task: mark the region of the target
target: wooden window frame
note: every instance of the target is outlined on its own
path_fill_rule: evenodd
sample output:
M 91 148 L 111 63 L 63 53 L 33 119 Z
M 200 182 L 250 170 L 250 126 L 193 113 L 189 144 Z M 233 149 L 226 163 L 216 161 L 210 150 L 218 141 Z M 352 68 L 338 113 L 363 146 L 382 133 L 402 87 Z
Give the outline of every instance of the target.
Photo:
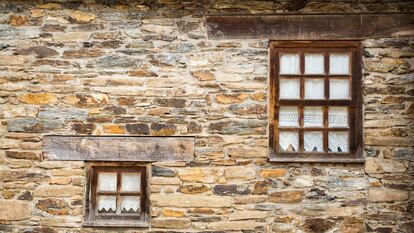
M 148 175 L 150 170 L 149 165 L 145 164 L 141 164 L 124 162 L 93 162 L 87 164 L 87 176 L 85 208 L 85 218 L 82 225 L 85 227 L 148 227 L 149 217 L 149 195 L 148 191 L 149 179 Z M 133 195 L 140 196 L 140 214 L 135 216 L 130 214 L 119 215 L 113 214 L 97 214 L 96 208 L 97 204 L 97 198 L 98 192 L 97 188 L 98 176 L 98 172 L 117 172 L 117 191 L 109 193 L 116 196 L 118 206 L 122 195 Z M 141 188 L 139 192 L 125 193 L 120 190 L 122 176 L 119 174 L 122 172 L 141 172 Z M 101 195 L 107 193 L 101 191 Z
M 364 162 L 363 155 L 362 97 L 361 41 L 271 41 L 270 44 L 269 100 L 269 153 L 271 162 L 331 162 L 360 163 Z M 303 132 L 307 130 L 312 130 L 312 127 L 303 127 L 303 106 L 322 106 L 324 115 L 323 128 L 324 148 L 327 149 L 327 135 L 329 130 L 327 126 L 329 106 L 344 106 L 348 107 L 349 141 L 349 153 L 320 152 L 322 153 L 306 152 L 278 152 L 278 138 L 279 128 L 278 123 L 279 113 L 278 108 L 281 106 L 295 106 L 299 107 L 299 127 L 295 129 L 299 131 L 299 144 L 302 151 L 303 149 Z M 286 99 L 279 100 L 279 52 L 300 53 L 300 66 L 301 74 L 295 75 L 283 75 L 283 78 L 295 77 L 300 79 L 300 95 L 303 99 L 304 93 L 304 79 L 312 77 L 324 77 L 324 93 L 325 99 L 321 100 L 304 100 L 300 99 L 296 100 Z M 329 75 L 329 52 L 347 52 L 351 53 L 351 60 L 350 65 L 352 68 L 350 75 Z M 347 77 L 351 79 L 349 100 L 329 100 L 329 76 L 341 78 L 341 76 Z M 304 54 L 309 52 L 316 52 L 324 54 L 324 62 L 325 74 L 319 75 L 304 75 Z

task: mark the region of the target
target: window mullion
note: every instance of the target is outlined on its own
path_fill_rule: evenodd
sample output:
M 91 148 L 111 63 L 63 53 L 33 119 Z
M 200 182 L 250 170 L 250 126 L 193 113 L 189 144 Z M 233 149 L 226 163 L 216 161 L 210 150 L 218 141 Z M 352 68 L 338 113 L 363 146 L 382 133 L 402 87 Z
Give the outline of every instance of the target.
M 116 203 L 117 207 L 116 210 L 116 214 L 119 215 L 121 214 L 121 197 L 120 193 L 121 191 L 121 187 L 122 177 L 120 172 L 117 172 L 117 186 Z
M 329 118 L 328 114 L 329 108 L 328 106 L 324 106 L 323 109 L 323 128 L 324 126 L 323 135 L 323 141 L 324 153 L 328 153 L 328 120 Z
M 300 125 L 299 134 L 299 152 L 304 152 L 304 129 L 303 131 L 304 125 L 304 108 L 303 106 L 299 106 L 299 121 Z

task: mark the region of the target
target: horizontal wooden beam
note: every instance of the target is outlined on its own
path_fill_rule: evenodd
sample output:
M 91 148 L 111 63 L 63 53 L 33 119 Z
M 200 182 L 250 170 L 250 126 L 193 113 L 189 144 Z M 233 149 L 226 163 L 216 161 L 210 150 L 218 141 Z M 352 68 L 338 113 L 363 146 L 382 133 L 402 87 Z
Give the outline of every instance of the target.
M 43 155 L 46 160 L 70 160 L 93 161 L 181 161 L 190 161 L 194 160 L 194 137 L 126 137 L 104 136 L 44 136 L 43 141 Z
M 322 40 L 355 39 L 380 38 L 387 37 L 410 36 L 414 36 L 414 13 L 397 13 L 393 14 L 328 14 L 324 15 L 318 14 L 296 15 L 250 15 L 236 16 L 232 15 L 222 16 L 206 16 L 206 25 L 209 37 L 212 39 L 260 39 L 283 40 Z

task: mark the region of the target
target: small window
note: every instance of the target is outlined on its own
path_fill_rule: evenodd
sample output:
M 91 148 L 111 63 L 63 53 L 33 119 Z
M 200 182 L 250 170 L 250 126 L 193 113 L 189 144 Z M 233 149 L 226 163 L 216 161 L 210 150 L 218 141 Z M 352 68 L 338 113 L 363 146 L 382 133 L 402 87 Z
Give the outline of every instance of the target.
M 271 161 L 357 162 L 363 161 L 362 156 L 362 105 L 360 56 L 360 43 L 355 41 L 304 41 L 300 42 L 274 41 L 271 46 L 270 93 L 271 97 L 270 106 L 270 147 Z
M 88 166 L 88 199 L 86 204 L 85 219 L 84 226 L 109 226 L 142 227 L 146 227 L 148 219 L 147 190 L 147 175 L 146 167 L 142 166 L 119 164 L 109 164 L 102 163 L 98 164 L 92 164 Z

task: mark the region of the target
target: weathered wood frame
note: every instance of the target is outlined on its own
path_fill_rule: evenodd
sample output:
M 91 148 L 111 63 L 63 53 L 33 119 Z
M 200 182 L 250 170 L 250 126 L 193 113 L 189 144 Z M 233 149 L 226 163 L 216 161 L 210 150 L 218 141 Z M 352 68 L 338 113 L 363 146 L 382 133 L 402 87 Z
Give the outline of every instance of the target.
M 271 41 L 270 47 L 269 110 L 269 147 L 270 161 L 277 162 L 364 162 L 363 156 L 362 139 L 363 141 L 362 114 L 361 46 L 359 41 Z M 278 151 L 278 136 L 279 132 L 278 119 L 279 116 L 278 111 L 279 106 L 298 106 L 300 110 L 299 118 L 300 126 L 294 130 L 299 132 L 299 144 L 303 152 L 303 132 L 309 130 L 314 130 L 321 131 L 321 128 L 303 127 L 303 106 L 323 106 L 324 116 L 323 138 L 325 151 L 327 150 L 328 142 L 327 131 L 336 131 L 349 130 L 349 153 L 317 153 L 307 152 L 283 153 Z M 301 75 L 283 75 L 283 78 L 299 78 L 300 82 L 300 93 L 302 99 L 304 95 L 304 78 L 319 77 L 323 76 L 325 84 L 324 95 L 326 100 L 279 100 L 279 52 L 293 52 L 301 54 L 300 66 L 301 70 Z M 352 55 L 350 64 L 352 69 L 350 75 L 328 75 L 329 65 L 328 52 L 348 52 Z M 351 88 L 350 100 L 329 100 L 329 77 L 342 78 L 351 78 Z M 304 52 L 318 52 L 324 54 L 325 75 L 303 75 L 304 63 Z M 328 118 L 328 106 L 345 106 L 349 108 L 348 116 L 349 128 L 328 128 L 327 124 Z M 292 130 L 287 127 L 282 130 Z
M 149 193 L 148 185 L 150 170 L 150 165 L 148 164 L 125 162 L 92 162 L 87 164 L 87 178 L 86 191 L 85 210 L 83 226 L 88 227 L 149 227 Z M 98 192 L 97 190 L 98 172 L 117 172 L 117 191 L 110 195 L 116 195 L 117 207 L 120 203 L 120 197 L 125 194 L 120 191 L 121 179 L 120 172 L 141 172 L 141 189 L 139 193 L 132 193 L 136 196 L 140 195 L 140 214 L 136 215 L 124 214 L 125 215 L 103 214 L 97 214 L 96 205 L 97 207 L 97 198 Z

